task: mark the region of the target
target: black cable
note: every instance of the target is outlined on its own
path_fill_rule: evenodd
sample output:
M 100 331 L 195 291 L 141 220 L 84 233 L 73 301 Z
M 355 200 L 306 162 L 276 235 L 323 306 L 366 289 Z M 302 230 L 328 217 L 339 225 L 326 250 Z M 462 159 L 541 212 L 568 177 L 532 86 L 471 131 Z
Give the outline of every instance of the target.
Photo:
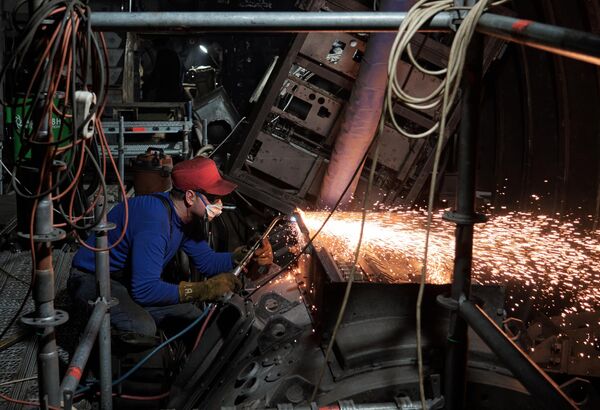
M 99 165 L 91 153 L 87 145 L 84 145 L 84 148 L 88 154 L 88 158 L 91 160 L 92 164 L 100 176 L 101 193 L 103 193 L 103 211 L 105 212 L 108 207 L 107 196 L 105 195 L 107 191 L 106 179 L 102 175 L 102 171 Z M 62 203 L 58 202 L 58 208 L 60 212 L 65 218 L 67 224 L 71 227 L 78 230 L 87 230 L 91 229 L 95 227 L 100 223 L 102 218 L 95 219 L 93 222 L 87 225 L 81 226 L 71 221 L 72 215 L 71 217 L 63 210 Z
M 103 52 L 98 42 L 96 35 L 92 35 L 91 30 L 90 20 L 86 13 L 89 15 L 89 8 L 85 8 L 85 12 L 75 9 L 86 22 L 87 37 L 92 39 L 91 44 L 86 44 L 83 48 L 89 51 L 93 48 L 95 57 L 99 68 L 97 76 L 99 81 L 93 81 L 94 84 L 98 84 L 97 90 L 98 102 L 92 109 L 84 121 L 75 128 L 75 98 L 77 71 L 77 56 L 76 51 L 77 45 L 76 40 L 78 32 L 72 31 L 71 36 L 73 55 L 73 61 L 70 90 L 73 114 L 72 127 L 72 136 L 62 139 L 60 138 L 51 142 L 38 142 L 30 138 L 21 138 L 23 144 L 21 148 L 20 156 L 22 157 L 29 149 L 31 144 L 42 144 L 46 146 L 57 146 L 70 140 L 72 141 L 73 147 L 63 155 L 71 154 L 68 163 L 66 167 L 71 168 L 76 157 L 73 152 L 78 144 L 78 135 L 80 135 L 83 127 L 97 111 L 98 107 L 102 107 L 106 96 L 106 69 L 105 60 L 106 56 Z M 27 199 L 37 199 L 54 191 L 62 185 L 67 177 L 66 174 L 57 179 L 56 183 L 45 191 L 38 194 L 32 195 L 26 194 L 20 190 L 13 179 L 13 187 L 18 194 Z M 58 38 L 63 34 L 65 25 L 67 20 L 63 18 L 60 31 Z M 60 41 L 56 41 L 49 61 L 54 60 L 55 50 Z M 17 163 L 13 172 L 13 176 L 17 177 L 21 158 Z M 63 115 L 61 123 L 61 129 L 65 122 L 66 111 L 63 107 Z M 39 89 L 34 102 L 39 99 L 40 91 Z M 69 7 L 65 12 L 72 11 Z M 26 104 L 26 97 L 22 103 Z M 30 119 L 29 115 L 25 123 Z M 22 133 L 26 127 L 22 127 Z M 74 19 L 71 24 L 75 24 Z
M 357 176 L 362 168 L 364 163 L 365 162 L 372 147 L 377 139 L 375 136 L 371 141 L 363 156 L 363 157 L 353 174 L 351 178 L 332 209 L 324 221 L 316 232 L 298 254 L 277 271 L 259 285 L 251 292 L 245 296 L 245 300 L 247 300 L 259 290 L 263 286 L 275 279 L 287 270 L 293 263 L 297 262 L 300 258 L 312 244 L 313 242 L 320 233 L 339 206 Z
M 37 127 L 32 127 L 32 138 L 24 137 L 27 129 L 26 125 L 29 123 L 42 94 L 48 94 L 50 83 L 49 75 L 52 75 L 52 70 L 48 71 L 48 65 L 54 61 L 57 49 L 61 43 L 66 25 L 70 16 L 71 7 L 67 7 L 64 14 L 58 34 L 54 43 L 45 65 L 42 76 L 39 81 L 42 85 L 38 90 L 30 105 L 30 109 L 26 111 L 28 95 L 24 96 L 21 108 L 23 115 L 27 112 L 27 116 L 23 118 L 23 124 L 19 138 L 22 144 L 13 174 L 12 184 L 17 194 L 27 199 L 38 199 L 52 192 L 64 182 L 64 177 L 60 179 L 51 187 L 45 191 L 38 194 L 29 195 L 22 192 L 17 186 L 15 180 L 18 176 L 18 170 L 21 162 L 26 153 L 36 144 L 48 146 L 57 146 L 70 139 L 61 140 L 50 142 L 36 142 L 35 138 L 41 126 L 41 122 Z M 47 100 L 44 109 L 45 114 L 52 115 L 51 105 L 52 103 L 51 97 L 47 96 Z M 72 89 L 72 105 L 75 106 L 74 96 L 74 92 Z M 66 112 L 64 112 L 60 122 L 64 123 Z M 68 167 L 72 166 L 74 159 L 72 155 Z M 73 141 L 74 147 L 76 144 L 76 133 Z M 44 120 L 47 117 L 44 114 L 40 120 Z M 77 35 L 77 33 L 71 33 L 72 37 Z M 32 79 L 31 85 L 35 79 Z M 73 88 L 75 87 L 73 82 Z

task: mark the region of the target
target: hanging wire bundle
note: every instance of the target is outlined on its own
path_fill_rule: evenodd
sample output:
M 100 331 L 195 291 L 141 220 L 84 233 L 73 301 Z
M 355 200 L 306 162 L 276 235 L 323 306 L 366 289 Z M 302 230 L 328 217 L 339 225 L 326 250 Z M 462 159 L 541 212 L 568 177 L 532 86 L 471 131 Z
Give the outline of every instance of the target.
M 437 140 L 429 192 L 425 243 L 419 291 L 416 309 L 417 335 L 417 350 L 420 396 L 422 407 L 426 405 L 423 377 L 423 365 L 421 331 L 421 307 L 427 273 L 428 249 L 439 164 L 446 131 L 446 122 L 455 100 L 460 86 L 468 47 L 473 37 L 479 19 L 488 7 L 504 4 L 506 0 L 495 1 L 487 0 L 480 0 L 472 7 L 455 7 L 454 0 L 420 0 L 411 8 L 399 29 L 391 51 L 388 67 L 388 87 L 384 106 L 395 129 L 403 135 L 410 138 L 423 138 L 437 134 Z M 433 16 L 442 11 L 455 11 L 462 20 L 453 39 L 449 55 L 447 68 L 436 70 L 429 70 L 419 64 L 412 51 L 410 44 L 413 37 Z M 400 60 L 405 54 L 413 66 L 419 71 L 427 75 L 444 76 L 436 89 L 426 96 L 416 96 L 408 94 L 398 76 L 397 66 Z M 430 128 L 418 134 L 411 133 L 398 124 L 393 113 L 393 104 L 394 100 L 415 110 L 427 110 L 441 106 L 438 121 Z M 461 9 L 465 11 L 462 15 L 458 13 Z
M 9 72 L 13 75 L 19 94 L 13 93 L 12 100 L 1 103 L 11 108 L 14 118 L 15 141 L 21 144 L 16 156 L 11 183 L 17 195 L 32 204 L 28 230 L 32 259 L 32 277 L 28 292 L 17 312 L 0 334 L 0 340 L 19 316 L 30 294 L 35 281 L 36 249 L 34 238 L 36 211 L 43 197 L 52 200 L 55 215 L 61 215 L 53 227 L 70 227 L 82 245 L 97 251 L 81 239 L 80 233 L 97 225 L 101 219 L 94 218 L 95 205 L 101 200 L 106 204 L 107 192 L 106 174 L 109 167 L 113 169 L 125 198 L 125 189 L 102 128 L 100 119 L 106 102 L 108 79 L 108 53 L 103 35 L 92 32 L 90 19 L 91 11 L 85 2 L 74 0 L 53 0 L 44 2 L 33 12 L 25 25 L 16 27 L 20 34 L 21 41 L 0 73 L 0 81 L 4 81 Z M 110 250 L 123 239 L 128 217 L 127 203 L 125 200 L 125 225 L 118 239 L 108 246 Z M 88 183 L 85 187 L 82 180 L 84 170 L 92 169 Z M 13 13 L 13 22 L 17 11 L 28 3 L 24 1 L 17 5 Z
M 40 198 L 50 194 L 63 221 L 56 226 L 69 226 L 79 231 L 91 228 L 97 223 L 93 219 L 93 207 L 101 196 L 106 202 L 106 183 L 107 161 L 116 169 L 106 138 L 102 131 L 100 119 L 105 105 L 108 73 L 106 64 L 107 52 L 104 37 L 91 32 L 90 8 L 81 1 L 59 1 L 53 0 L 40 6 L 21 30 L 22 40 L 9 62 L 3 69 L 2 79 L 9 68 L 18 75 L 24 72 L 28 82 L 22 87 L 25 92 L 9 102 L 15 113 L 20 113 L 21 118 L 15 126 L 15 139 L 21 143 L 13 171 L 12 186 L 19 196 L 33 201 L 36 205 Z M 20 177 L 27 168 L 35 167 L 38 174 L 39 185 L 33 191 L 22 185 Z M 87 190 L 82 189 L 81 177 L 87 166 L 96 171 Z M 31 157 L 37 151 L 43 159 L 41 164 L 31 164 Z M 94 97 L 84 113 L 85 106 L 78 101 L 87 96 L 89 100 L 92 92 Z

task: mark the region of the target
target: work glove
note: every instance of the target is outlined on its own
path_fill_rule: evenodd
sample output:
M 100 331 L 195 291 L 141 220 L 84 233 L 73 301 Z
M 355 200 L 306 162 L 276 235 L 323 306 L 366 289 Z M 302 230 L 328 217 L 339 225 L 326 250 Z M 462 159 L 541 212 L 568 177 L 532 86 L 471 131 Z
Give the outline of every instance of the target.
M 252 259 L 252 261 L 256 262 L 259 266 L 270 266 L 273 262 L 273 251 L 270 243 L 268 238 L 264 238 L 261 247 L 256 250 Z M 244 246 L 235 249 L 232 256 L 233 261 L 236 265 L 240 264 L 245 256 L 249 249 Z
M 217 301 L 223 297 L 223 295 L 239 291 L 242 287 L 241 281 L 234 275 L 230 273 L 222 273 L 204 281 L 198 282 L 180 282 L 179 287 L 179 294 L 180 302 L 203 301 Z
M 235 265 L 239 265 L 242 261 L 249 249 L 245 246 L 240 246 L 235 249 L 232 254 L 232 258 Z
M 273 252 L 272 247 L 268 239 L 269 238 L 264 238 L 261 247 L 256 250 L 253 259 L 257 262 L 259 266 L 270 266 L 273 262 Z

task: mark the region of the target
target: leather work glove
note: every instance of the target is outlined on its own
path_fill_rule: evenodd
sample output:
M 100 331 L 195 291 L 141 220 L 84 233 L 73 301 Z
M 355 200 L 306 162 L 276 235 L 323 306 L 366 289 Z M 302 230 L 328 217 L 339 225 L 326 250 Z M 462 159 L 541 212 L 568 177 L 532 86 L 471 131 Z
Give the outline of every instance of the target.
M 257 262 L 259 266 L 268 266 L 273 264 L 273 252 L 272 247 L 268 239 L 269 238 L 264 238 L 261 247 L 256 250 L 253 259 Z
M 239 265 L 242 261 L 249 249 L 245 246 L 241 246 L 239 247 L 238 247 L 233 251 L 232 258 L 235 265 Z
M 242 287 L 241 281 L 234 275 L 230 273 L 222 273 L 204 281 L 198 282 L 180 282 L 179 287 L 179 294 L 180 302 L 203 301 L 218 301 L 225 294 L 239 291 Z

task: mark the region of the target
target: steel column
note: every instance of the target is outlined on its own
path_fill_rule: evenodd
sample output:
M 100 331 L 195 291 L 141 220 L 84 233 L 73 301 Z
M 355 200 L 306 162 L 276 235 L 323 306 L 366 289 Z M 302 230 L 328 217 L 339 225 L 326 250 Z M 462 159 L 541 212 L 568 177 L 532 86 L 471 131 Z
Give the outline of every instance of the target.
M 541 369 L 511 340 L 507 336 L 485 313 L 482 309 L 471 302 L 464 300 L 459 304 L 458 311 L 460 316 L 464 318 L 473 329 L 533 396 L 542 403 L 544 408 L 559 409 L 576 409 L 577 407 L 561 390 L 557 384 Z
M 101 197 L 95 208 L 95 220 L 100 222 L 96 229 L 96 247 L 101 250 L 96 252 L 96 279 L 99 292 L 99 298 L 98 303 L 107 306 L 106 312 L 102 318 L 98 339 L 100 366 L 100 388 L 101 410 L 112 410 L 112 382 L 110 312 L 111 295 L 110 282 L 110 263 L 108 247 L 108 230 L 113 229 L 115 225 L 107 223 L 107 211 L 104 206 L 104 202 Z
M 451 292 L 451 298 L 458 301 L 461 296 L 469 297 L 471 285 L 472 251 L 473 245 L 473 226 L 475 222 L 475 181 L 477 136 L 479 129 L 483 55 L 483 37 L 475 33 L 467 53 L 462 83 L 463 94 L 461 107 L 462 114 L 458 144 L 458 179 L 456 212 L 446 214 L 445 219 L 456 223 L 455 240 L 455 253 Z M 451 311 L 447 343 L 444 392 L 447 410 L 464 409 L 466 389 L 466 374 L 468 347 L 467 324 L 455 311 Z
M 51 242 L 38 242 L 33 250 L 36 260 L 33 296 L 36 308 L 36 316 L 35 320 L 39 329 L 40 344 L 38 352 L 38 379 L 40 403 L 42 408 L 46 408 L 46 404 L 57 407 L 60 403 L 59 378 L 59 368 L 57 348 L 54 326 L 54 320 L 56 316 L 54 305 L 55 292 L 54 287 L 54 275 L 52 263 L 52 247 Z M 52 224 L 52 216 L 53 206 L 49 194 L 38 201 L 35 217 L 35 236 L 51 235 L 53 229 Z

